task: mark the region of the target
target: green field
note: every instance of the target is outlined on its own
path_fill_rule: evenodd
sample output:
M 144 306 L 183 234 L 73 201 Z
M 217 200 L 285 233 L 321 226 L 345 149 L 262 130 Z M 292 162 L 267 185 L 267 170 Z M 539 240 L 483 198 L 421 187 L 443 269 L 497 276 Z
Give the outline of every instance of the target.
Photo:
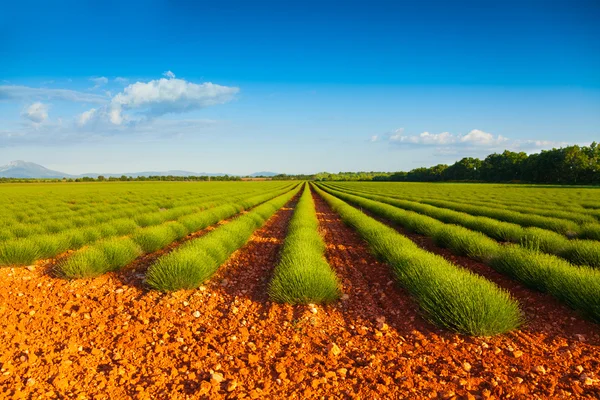
M 134 182 L 7 184 L 0 187 L 0 266 L 15 267 L 52 261 L 52 276 L 64 279 L 90 278 L 123 268 L 146 254 L 169 250 L 158 256 L 147 267 L 145 282 L 148 288 L 161 291 L 197 288 L 217 271 L 235 251 L 244 246 L 255 231 L 286 204 L 295 208 L 281 252 L 279 264 L 274 266 L 268 293 L 274 301 L 292 303 L 328 303 L 336 301 L 341 295 L 340 278 L 327 262 L 326 244 L 320 234 L 313 196 L 321 196 L 346 224 L 356 231 L 377 257 L 389 265 L 398 283 L 413 296 L 427 319 L 444 328 L 473 335 L 491 335 L 510 331 L 524 323 L 521 305 L 508 292 L 487 279 L 417 245 L 396 227 L 430 238 L 439 247 L 481 263 L 531 288 L 548 293 L 592 320 L 600 323 L 600 189 L 584 188 L 520 186 L 515 185 L 340 182 L 303 183 L 266 181 L 262 182 Z

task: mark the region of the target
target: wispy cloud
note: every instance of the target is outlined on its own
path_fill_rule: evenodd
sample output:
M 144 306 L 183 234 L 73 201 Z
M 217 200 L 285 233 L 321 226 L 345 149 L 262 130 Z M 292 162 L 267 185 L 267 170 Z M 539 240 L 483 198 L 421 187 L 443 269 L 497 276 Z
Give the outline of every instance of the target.
M 58 100 L 74 102 L 91 103 L 95 103 L 99 104 L 106 103 L 111 99 L 102 95 L 87 93 L 66 89 L 35 88 L 31 87 L 18 85 L 0 85 L 0 101 L 5 100 Z
M 40 102 L 35 102 L 26 108 L 21 114 L 22 117 L 36 124 L 39 124 L 45 121 L 48 117 L 48 105 L 44 104 Z
M 474 129 L 463 135 L 456 135 L 449 132 L 434 133 L 424 132 L 418 135 L 405 135 L 401 132 L 390 136 L 390 141 L 395 143 L 428 146 L 465 145 L 480 147 L 494 147 L 506 143 L 508 139 L 500 135 L 496 135 L 476 129 Z
M 94 90 L 99 88 L 107 84 L 108 82 L 108 78 L 101 76 L 103 77 L 93 77 L 89 79 L 91 81 L 95 83 L 95 86 L 92 87 L 91 90 Z
M 513 139 L 487 132 L 478 129 L 474 129 L 465 134 L 455 134 L 448 132 L 433 133 L 425 132 L 415 135 L 404 134 L 404 128 L 400 128 L 386 135 L 390 143 L 396 146 L 424 147 L 423 148 L 431 147 L 435 148 L 434 155 L 455 155 L 462 154 L 467 151 L 476 152 L 483 152 L 487 153 L 495 151 L 509 150 L 518 151 L 533 151 L 555 147 L 563 147 L 570 144 L 566 142 L 562 142 L 545 140 Z
M 26 125 L 9 129 L 0 130 L 0 147 L 9 147 L 25 145 L 48 146 L 64 146 L 83 143 L 102 143 L 109 140 L 113 143 L 118 139 L 135 138 L 136 142 L 164 140 L 166 138 L 183 138 L 211 133 L 215 127 L 225 122 L 206 119 L 186 119 L 182 120 L 158 119 L 142 121 L 133 124 L 121 125 L 114 125 L 107 121 L 95 118 L 94 114 L 99 111 L 95 109 L 80 115 L 77 119 L 66 121 L 58 119 L 54 122 L 47 120 L 40 128 L 32 129 Z

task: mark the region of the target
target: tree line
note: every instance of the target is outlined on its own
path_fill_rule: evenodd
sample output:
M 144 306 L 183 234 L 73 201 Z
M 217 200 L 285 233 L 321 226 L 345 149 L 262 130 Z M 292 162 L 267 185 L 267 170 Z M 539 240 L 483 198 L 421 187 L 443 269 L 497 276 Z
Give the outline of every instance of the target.
M 343 180 L 429 182 L 486 182 L 509 183 L 528 183 L 574 185 L 600 185 L 600 145 L 594 141 L 590 146 L 581 146 L 575 145 L 557 149 L 547 150 L 528 155 L 524 152 L 514 152 L 507 150 L 501 153 L 490 154 L 483 160 L 467 156 L 451 165 L 439 164 L 428 168 L 424 167 L 414 169 L 407 172 L 401 171 L 393 173 L 373 172 L 341 172 L 337 174 L 322 173 L 314 175 L 316 180 Z

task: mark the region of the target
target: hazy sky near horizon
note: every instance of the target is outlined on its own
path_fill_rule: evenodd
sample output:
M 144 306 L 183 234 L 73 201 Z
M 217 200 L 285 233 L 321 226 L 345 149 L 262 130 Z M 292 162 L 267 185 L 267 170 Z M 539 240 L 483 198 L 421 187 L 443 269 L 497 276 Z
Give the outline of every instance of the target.
M 0 166 L 18 158 L 68 173 L 179 170 L 244 174 L 260 171 L 300 173 L 370 170 L 394 171 L 451 162 L 466 156 L 480 157 L 506 149 L 532 152 L 568 144 L 587 144 L 600 138 L 600 9 L 599 1 L 333 1 L 222 1 L 156 1 L 134 2 L 105 1 L 13 2 L 4 5 L 0 17 Z

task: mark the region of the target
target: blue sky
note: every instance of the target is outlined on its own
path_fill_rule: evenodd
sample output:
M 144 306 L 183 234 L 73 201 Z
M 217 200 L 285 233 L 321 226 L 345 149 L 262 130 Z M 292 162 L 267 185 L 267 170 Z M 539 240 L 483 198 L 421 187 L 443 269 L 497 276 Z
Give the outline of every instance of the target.
M 405 170 L 508 149 L 532 152 L 567 144 L 587 144 L 600 138 L 600 5 L 596 1 L 476 1 L 309 1 L 129 2 L 14 2 L 3 7 L 0 24 L 0 165 L 19 158 L 71 173 L 182 169 L 200 172 L 248 173 L 266 170 L 290 173 L 361 170 Z

